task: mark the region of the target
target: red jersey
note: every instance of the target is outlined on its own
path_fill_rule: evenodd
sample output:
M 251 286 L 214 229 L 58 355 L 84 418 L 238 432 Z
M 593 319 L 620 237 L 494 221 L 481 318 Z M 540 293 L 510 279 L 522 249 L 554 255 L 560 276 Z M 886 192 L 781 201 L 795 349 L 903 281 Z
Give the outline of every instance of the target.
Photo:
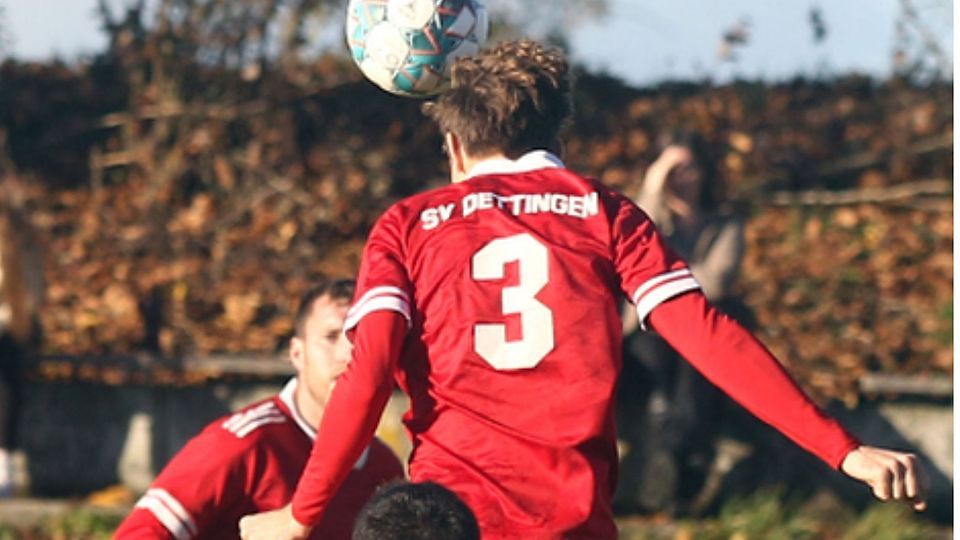
M 292 502 L 294 518 L 307 525 L 322 515 L 343 470 L 370 435 L 389 393 L 391 372 L 412 400 L 405 422 L 414 444 L 410 465 L 411 480 L 439 482 L 457 493 L 476 514 L 484 538 L 616 538 L 611 506 L 618 462 L 612 405 L 615 384 L 621 365 L 621 325 L 617 298 L 625 294 L 636 306 L 641 323 L 653 322 L 673 344 L 689 332 L 697 342 L 680 349 L 696 367 L 736 399 L 834 466 L 857 442 L 807 400 L 770 354 L 741 328 L 705 304 L 688 266 L 668 249 L 645 214 L 628 199 L 594 181 L 572 173 L 548 152 L 534 151 L 516 161 L 488 160 L 476 165 L 467 180 L 407 198 L 391 207 L 372 229 L 362 259 L 355 300 L 344 326 L 349 333 L 356 328 L 354 358 L 333 393 L 320 430 L 345 434 L 336 444 L 316 447 Z M 410 329 L 403 339 L 398 332 L 399 315 Z
M 166 466 L 115 533 L 117 539 L 155 538 L 188 539 L 239 538 L 238 519 L 249 513 L 280 508 L 290 501 L 316 436 L 315 428 L 307 423 L 295 408 L 293 399 L 296 382 L 293 378 L 278 396 L 252 404 L 236 413 L 215 421 L 190 441 Z M 310 537 L 350 539 L 354 521 L 361 508 L 380 485 L 403 476 L 402 464 L 390 449 L 375 439 L 364 452 L 331 503 L 331 509 Z
M 415 444 L 410 470 L 412 480 L 434 480 L 454 490 L 473 508 L 486 534 L 512 534 L 528 538 L 538 533 L 578 529 L 586 536 L 615 537 L 610 501 L 617 460 L 611 402 L 621 361 L 621 322 L 616 301 L 622 292 L 636 298 L 646 312 L 668 297 L 699 287 L 686 266 L 663 245 L 650 222 L 627 198 L 559 166 L 557 159 L 541 151 L 512 163 L 484 163 L 490 172 L 514 171 L 508 175 L 473 170 L 471 179 L 412 197 L 390 208 L 372 231 L 358 282 L 357 299 L 344 327 L 349 329 L 368 312 L 391 306 L 410 320 L 412 329 L 400 366 L 399 382 L 411 398 L 411 409 L 405 420 Z

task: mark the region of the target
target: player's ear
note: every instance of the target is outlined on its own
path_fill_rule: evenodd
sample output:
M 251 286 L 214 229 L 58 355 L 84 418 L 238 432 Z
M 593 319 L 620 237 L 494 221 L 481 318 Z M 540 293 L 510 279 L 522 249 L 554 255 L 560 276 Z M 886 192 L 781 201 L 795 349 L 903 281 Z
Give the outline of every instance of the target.
M 444 133 L 444 144 L 447 152 L 451 170 L 451 174 L 455 181 L 467 173 L 466 166 L 466 154 L 463 146 L 458 136 L 450 132 Z
M 289 346 L 289 351 L 288 353 L 290 361 L 298 372 L 302 371 L 304 365 L 305 345 L 304 341 L 299 337 L 295 336 L 290 339 Z

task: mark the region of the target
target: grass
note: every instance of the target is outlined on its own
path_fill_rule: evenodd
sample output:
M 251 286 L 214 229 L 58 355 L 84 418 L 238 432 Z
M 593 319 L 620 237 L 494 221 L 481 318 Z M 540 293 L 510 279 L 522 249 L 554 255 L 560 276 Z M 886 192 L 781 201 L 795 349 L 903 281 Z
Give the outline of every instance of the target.
M 786 498 L 781 490 L 769 489 L 729 502 L 714 516 L 698 520 L 671 520 L 662 517 L 648 518 L 626 518 L 619 520 L 621 540 L 943 540 L 952 538 L 952 529 L 927 522 L 904 505 L 877 503 L 858 513 L 830 495 L 823 495 L 804 500 Z M 0 524 L 0 540 L 108 540 L 123 517 L 114 512 L 80 509 L 47 518 L 28 528 L 17 528 Z
M 792 500 L 783 496 L 780 490 L 770 489 L 727 503 L 716 516 L 698 520 L 684 520 L 668 522 L 661 519 L 645 520 L 627 519 L 621 521 L 620 540 L 932 540 L 952 538 L 952 530 L 932 524 L 921 518 L 905 505 L 877 503 L 858 513 L 829 495 L 805 500 Z
M 91 510 L 75 510 L 64 514 L 43 519 L 35 525 L 27 528 L 17 528 L 5 525 L 0 525 L 0 540 L 109 540 L 123 516 Z
M 949 538 L 953 535 L 948 531 L 940 530 L 933 526 L 918 520 L 911 510 L 901 505 L 875 505 L 863 514 L 860 519 L 853 524 L 843 537 L 843 540 L 928 540 L 936 538 Z

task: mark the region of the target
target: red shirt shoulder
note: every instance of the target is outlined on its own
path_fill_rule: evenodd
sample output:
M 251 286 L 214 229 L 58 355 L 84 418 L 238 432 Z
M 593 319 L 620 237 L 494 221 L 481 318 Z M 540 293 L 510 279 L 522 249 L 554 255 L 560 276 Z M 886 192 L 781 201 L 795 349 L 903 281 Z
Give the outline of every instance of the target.
M 161 525 L 175 538 L 237 538 L 237 522 L 242 515 L 254 511 L 282 506 L 295 488 L 295 483 L 309 453 L 311 441 L 296 425 L 278 398 L 272 398 L 249 405 L 237 412 L 214 421 L 182 448 L 163 469 L 149 489 L 137 503 L 135 509 L 121 525 L 116 534 L 117 538 L 134 538 L 142 528 Z
M 238 522 L 243 515 L 282 507 L 290 501 L 313 445 L 311 429 L 279 395 L 250 405 L 214 421 L 184 446 L 164 468 L 118 529 L 114 538 L 235 538 L 239 537 Z M 331 503 L 332 512 L 315 528 L 311 538 L 349 539 L 355 516 L 380 485 L 403 476 L 402 464 L 389 448 L 375 440 L 352 471 Z

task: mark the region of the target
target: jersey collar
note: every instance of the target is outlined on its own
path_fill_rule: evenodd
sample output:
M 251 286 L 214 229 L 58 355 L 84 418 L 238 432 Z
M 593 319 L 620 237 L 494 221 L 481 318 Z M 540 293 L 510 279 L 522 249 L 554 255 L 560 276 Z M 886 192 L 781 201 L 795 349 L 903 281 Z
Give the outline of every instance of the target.
M 311 440 L 315 440 L 316 436 L 316 430 L 301 414 L 296 404 L 295 395 L 298 381 L 296 377 L 292 377 L 285 385 L 279 394 L 279 398 L 290 412 L 291 416 L 295 422 L 301 429 Z
M 496 158 L 484 160 L 475 164 L 468 173 L 467 178 L 491 174 L 516 174 L 546 168 L 563 168 L 564 165 L 560 158 L 546 150 L 534 150 L 525 154 L 516 160 L 501 158 Z
M 315 428 L 303 417 L 296 405 L 295 397 L 295 393 L 298 381 L 296 377 L 292 377 L 285 385 L 278 396 L 281 401 L 286 407 L 290 411 L 290 415 L 298 426 L 312 441 L 316 441 L 317 432 Z M 354 465 L 354 469 L 362 469 L 366 464 L 369 454 L 369 446 L 364 449 L 358 460 Z

